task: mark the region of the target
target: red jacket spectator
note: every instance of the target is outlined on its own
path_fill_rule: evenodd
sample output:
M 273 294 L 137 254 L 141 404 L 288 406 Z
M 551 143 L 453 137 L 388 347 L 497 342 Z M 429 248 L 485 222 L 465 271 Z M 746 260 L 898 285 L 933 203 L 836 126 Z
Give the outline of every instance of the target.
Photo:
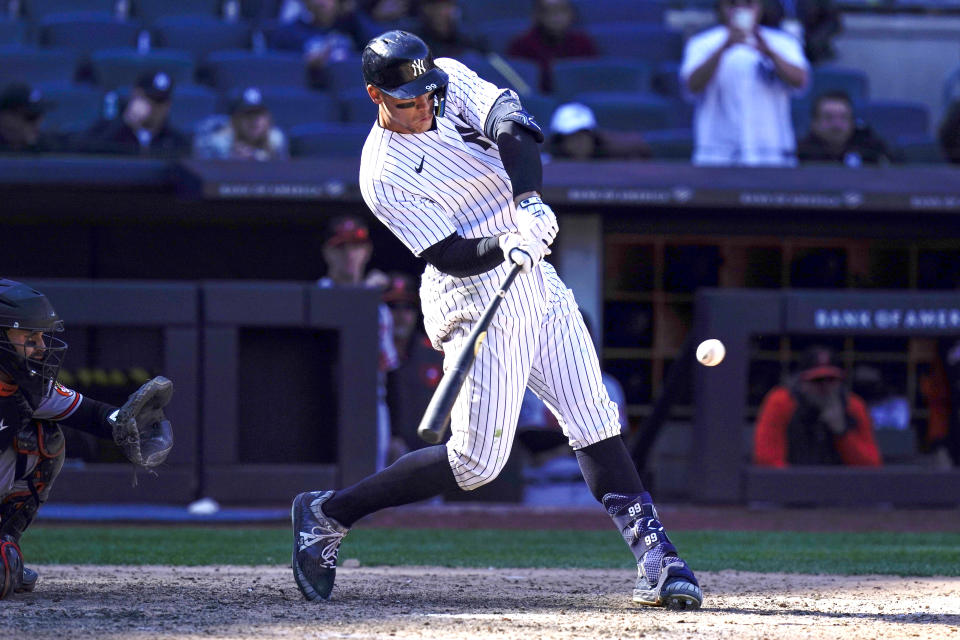
M 865 402 L 857 395 L 842 387 L 843 370 L 830 362 L 831 352 L 821 347 L 815 347 L 806 356 L 807 364 L 800 371 L 795 382 L 791 385 L 774 387 L 765 397 L 758 416 L 754 436 L 754 464 L 782 468 L 792 465 L 841 464 L 853 466 L 882 466 L 881 457 L 874 438 L 873 427 Z
M 545 93 L 552 92 L 552 63 L 557 58 L 591 57 L 597 56 L 599 52 L 592 38 L 585 32 L 573 29 L 574 9 L 568 0 L 537 0 L 534 10 L 534 23 L 530 30 L 514 39 L 508 47 L 507 55 L 533 60 L 541 66 L 540 89 Z

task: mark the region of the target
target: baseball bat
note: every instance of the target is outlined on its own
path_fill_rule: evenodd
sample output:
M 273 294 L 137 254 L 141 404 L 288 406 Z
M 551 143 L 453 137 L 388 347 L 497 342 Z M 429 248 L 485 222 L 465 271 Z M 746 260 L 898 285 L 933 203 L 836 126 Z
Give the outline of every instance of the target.
M 446 434 L 452 409 L 465 380 L 467 373 L 479 350 L 486 335 L 487 329 L 496 311 L 521 269 L 521 265 L 515 264 L 501 284 L 499 289 L 487 305 L 468 337 L 465 345 L 451 368 L 445 373 L 433 395 L 417 430 L 419 437 L 430 444 L 439 444 Z

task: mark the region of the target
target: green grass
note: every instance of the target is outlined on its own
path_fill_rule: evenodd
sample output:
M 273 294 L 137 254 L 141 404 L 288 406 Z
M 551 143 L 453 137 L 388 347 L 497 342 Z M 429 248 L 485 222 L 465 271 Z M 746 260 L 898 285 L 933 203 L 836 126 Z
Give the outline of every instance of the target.
M 694 570 L 711 571 L 727 569 L 767 572 L 960 576 L 960 533 L 825 533 L 682 531 L 670 535 Z M 468 567 L 630 568 L 632 558 L 614 531 L 399 530 L 358 528 L 346 538 L 339 557 L 359 559 L 362 565 L 430 565 Z M 291 534 L 286 528 L 136 527 L 58 527 L 38 525 L 30 530 L 21 543 L 29 563 L 101 564 L 248 565 L 289 563 Z

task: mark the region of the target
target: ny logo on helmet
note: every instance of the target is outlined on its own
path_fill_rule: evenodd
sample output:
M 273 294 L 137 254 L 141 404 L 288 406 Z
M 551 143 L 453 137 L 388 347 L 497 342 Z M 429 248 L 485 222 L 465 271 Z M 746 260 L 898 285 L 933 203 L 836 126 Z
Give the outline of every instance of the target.
M 426 72 L 425 64 L 425 60 L 420 59 L 412 61 L 412 65 L 413 71 L 419 75 Z

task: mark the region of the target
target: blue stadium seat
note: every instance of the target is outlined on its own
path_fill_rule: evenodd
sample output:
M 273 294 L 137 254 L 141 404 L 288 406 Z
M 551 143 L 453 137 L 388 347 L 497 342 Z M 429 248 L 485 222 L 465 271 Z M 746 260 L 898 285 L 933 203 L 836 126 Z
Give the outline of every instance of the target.
M 189 15 L 220 16 L 222 0 L 133 0 L 133 14 L 145 23 L 151 25 L 163 17 L 177 15 Z
M 631 24 L 609 23 L 590 25 L 589 31 L 602 53 L 608 55 L 634 57 L 649 63 L 659 63 L 665 61 L 680 61 L 683 50 L 683 36 L 681 32 L 662 25 L 637 23 Z
M 521 103 L 526 110 L 533 115 L 542 128 L 546 130 L 550 123 L 550 119 L 555 109 L 560 103 L 556 97 L 542 94 L 538 92 L 521 97 Z
M 496 20 L 468 23 L 471 32 L 475 34 L 485 42 L 489 50 L 504 55 L 510 42 L 530 28 L 530 19 L 516 19 Z
M 891 100 L 874 100 L 866 103 L 859 111 L 861 117 L 887 142 L 892 142 L 902 136 L 909 136 L 928 135 L 930 131 L 930 117 L 929 108 L 923 103 L 909 101 Z
M 589 25 L 598 23 L 631 22 L 663 23 L 668 6 L 667 2 L 660 0 L 573 0 L 580 24 Z
M 0 46 L 23 45 L 26 41 L 26 23 L 20 20 L 16 20 L 4 17 L 0 17 Z
M 843 90 L 849 95 L 855 106 L 863 105 L 869 98 L 869 82 L 868 77 L 864 71 L 857 69 L 842 67 L 834 65 L 824 65 L 813 69 L 812 79 L 809 94 L 810 98 L 814 99 L 821 94 L 830 91 Z
M 289 129 L 288 134 L 292 157 L 354 157 L 359 159 L 363 145 L 370 131 L 370 124 L 353 124 L 317 122 L 295 126 Z
M 680 61 L 666 61 L 658 64 L 653 72 L 651 82 L 653 90 L 657 93 L 666 97 L 682 99 L 686 96 L 679 77 Z
M 669 129 L 646 131 L 642 137 L 650 147 L 653 159 L 683 160 L 688 162 L 692 156 L 694 143 L 692 130 L 688 127 L 678 129 Z
M 942 104 L 944 109 L 947 109 L 954 100 L 960 99 L 960 66 L 951 71 L 948 75 L 944 82 L 942 93 Z
M 240 0 L 241 18 L 257 23 L 276 17 L 280 8 L 281 0 Z
M 102 92 L 87 85 L 75 84 L 53 84 L 37 86 L 48 106 L 41 124 L 42 130 L 63 133 L 78 133 L 84 131 L 100 118 L 103 96 Z
M 114 14 L 116 6 L 116 0 L 23 0 L 24 15 L 32 21 L 38 21 L 52 14 L 78 12 L 94 12 Z
M 155 50 L 142 54 L 132 49 L 104 49 L 92 53 L 90 57 L 94 80 L 97 85 L 108 90 L 132 85 L 142 73 L 153 70 L 162 70 L 172 78 L 175 84 L 189 84 L 193 82 L 195 67 L 194 59 L 188 52 L 172 50 Z
M 528 60 L 501 56 L 498 54 L 486 55 L 476 52 L 466 52 L 458 59 L 464 64 L 476 72 L 480 77 L 500 87 L 515 89 L 521 96 L 527 95 L 537 90 L 539 85 L 539 68 L 537 64 Z
M 594 112 L 599 127 L 612 130 L 647 131 L 658 129 L 666 129 L 674 127 L 671 101 L 651 93 L 638 93 L 595 92 L 576 95 L 575 100 L 589 106 Z
M 340 102 L 330 93 L 297 87 L 273 86 L 260 87 L 264 103 L 272 113 L 274 122 L 284 130 L 307 123 L 322 122 L 339 122 L 341 115 Z M 246 87 L 238 87 L 227 92 L 224 112 L 232 99 L 238 96 Z
M 153 25 L 156 36 L 155 46 L 189 51 L 199 63 L 203 62 L 211 52 L 221 50 L 242 50 L 250 47 L 251 30 L 248 24 L 241 22 L 227 22 L 211 16 L 169 16 L 158 19 Z
M 304 87 L 306 83 L 306 71 L 301 55 L 288 53 L 270 52 L 259 54 L 248 51 L 229 50 L 212 52 L 207 58 L 205 66 L 213 86 L 222 91 L 230 88 L 253 85 L 261 87 L 274 86 L 289 86 Z
M 376 105 L 372 103 L 368 95 L 364 92 L 349 92 L 337 95 L 337 99 L 340 104 L 342 117 L 343 121 L 356 124 L 366 124 L 369 128 L 377 118 L 377 109 Z
M 75 51 L 55 49 L 38 49 L 30 47 L 9 46 L 0 48 L 0 84 L 16 81 L 32 84 L 70 84 L 74 79 L 78 55 Z
M 108 13 L 90 12 L 64 14 L 51 14 L 40 20 L 38 30 L 38 41 L 41 46 L 76 50 L 81 53 L 88 54 L 97 49 L 118 48 L 136 48 L 139 34 L 144 30 L 138 22 L 118 20 Z
M 905 163 L 912 164 L 934 164 L 947 162 L 938 141 L 929 135 L 909 135 L 898 137 L 892 144 L 899 152 Z
M 808 94 L 804 96 L 791 99 L 791 116 L 794 132 L 797 137 L 801 137 L 805 136 L 809 129 L 812 118 L 811 110 L 812 106 L 812 100 Z
M 621 57 L 603 57 L 590 59 L 561 59 L 554 63 L 554 93 L 560 100 L 566 100 L 578 93 L 598 91 L 649 91 L 651 87 L 651 68 L 645 64 L 632 59 Z
M 466 25 L 474 25 L 484 22 L 507 20 L 522 20 L 529 26 L 531 20 L 533 5 L 533 0 L 460 0 L 460 6 L 462 15 L 461 22 Z
M 360 56 L 353 56 L 348 59 L 329 63 L 326 67 L 326 75 L 327 81 L 326 88 L 336 93 L 347 91 L 363 90 L 364 83 L 361 71 L 361 61 Z

